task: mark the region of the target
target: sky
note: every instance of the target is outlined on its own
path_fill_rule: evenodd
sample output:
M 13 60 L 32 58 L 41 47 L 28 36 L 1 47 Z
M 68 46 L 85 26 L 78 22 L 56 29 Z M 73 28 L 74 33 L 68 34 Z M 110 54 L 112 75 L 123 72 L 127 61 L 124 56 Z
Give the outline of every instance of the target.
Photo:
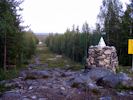
M 29 28 L 35 33 L 64 33 L 68 27 L 69 28 L 72 29 L 72 26 L 75 25 L 75 28 L 78 24 L 80 30 L 82 29 L 82 25 L 86 22 L 88 23 L 90 28 L 95 28 L 95 23 L 98 22 L 97 17 L 100 11 L 100 7 L 102 4 L 102 0 L 25 0 L 21 5 L 21 6 L 23 9 L 22 13 L 21 11 L 22 18 L 23 16 L 22 20 L 24 21 L 21 25 L 27 26 L 27 25 L 31 26 Z M 120 0 L 124 3 L 122 4 L 129 3 L 129 0 Z M 125 6 L 124 7 L 125 9 Z

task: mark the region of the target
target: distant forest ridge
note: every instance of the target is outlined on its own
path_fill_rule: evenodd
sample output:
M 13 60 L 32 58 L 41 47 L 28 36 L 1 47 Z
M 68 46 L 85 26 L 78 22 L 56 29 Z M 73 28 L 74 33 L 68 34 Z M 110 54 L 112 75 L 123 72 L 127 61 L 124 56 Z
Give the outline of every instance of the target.
M 33 33 L 36 35 L 49 35 L 49 33 Z M 65 34 L 63 33 L 58 33 L 59 34 Z M 53 35 L 57 33 L 55 33 L 52 33 Z

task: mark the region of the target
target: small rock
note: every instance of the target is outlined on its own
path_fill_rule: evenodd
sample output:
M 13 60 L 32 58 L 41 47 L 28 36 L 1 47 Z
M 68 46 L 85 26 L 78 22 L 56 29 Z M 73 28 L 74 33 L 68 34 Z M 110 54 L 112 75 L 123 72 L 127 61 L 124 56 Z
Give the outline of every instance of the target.
M 62 75 L 69 76 L 73 75 L 75 72 L 71 72 L 67 71 L 69 72 L 63 72 Z
M 104 54 L 111 54 L 111 51 L 110 50 L 106 50 L 105 49 Z
M 94 91 L 94 89 L 98 89 L 96 90 L 99 91 L 97 86 L 92 85 L 88 85 L 86 88 L 86 91 Z
M 13 85 L 13 83 L 7 83 L 3 86 L 8 87 L 9 87 Z
M 57 78 L 54 80 L 58 81 L 62 81 L 62 79 L 61 78 Z
M 65 97 L 65 98 L 69 98 L 70 96 L 68 93 Z
M 113 100 L 112 97 L 101 97 L 100 100 Z
M 27 98 L 23 98 L 23 100 L 30 100 Z
M 38 100 L 47 100 L 47 98 L 41 98 Z
M 77 88 L 82 89 L 80 90 L 85 89 L 85 88 L 83 84 L 78 84 Z
M 36 96 L 32 95 L 34 96 L 31 96 L 32 99 L 36 99 Z
M 60 71 L 60 69 L 58 68 L 54 68 L 53 71 Z
M 22 96 L 18 93 L 7 93 L 2 96 L 4 97 L 20 97 Z
M 122 96 L 128 95 L 128 93 L 123 91 L 121 92 L 116 92 L 117 95 Z
M 0 81 L 0 85 L 1 84 L 3 83 L 7 81 L 4 80 L 2 81 Z
M 61 87 L 61 90 L 65 90 L 65 88 L 63 87 Z
M 57 55 L 57 56 L 54 57 L 56 58 L 62 58 L 62 56 L 61 55 Z
M 133 92 L 131 91 L 128 93 L 131 95 L 133 95 Z
M 59 72 L 55 71 L 52 71 L 52 75 L 58 75 L 59 76 L 60 75 Z
M 29 64 L 28 67 L 34 67 L 34 64 Z
M 59 88 L 63 86 L 58 84 L 54 84 L 49 87 L 54 88 L 56 88 L 54 89 Z
M 66 71 L 70 66 L 71 65 L 66 65 L 65 67 Z
M 26 80 L 26 83 L 29 85 L 31 85 L 33 81 L 31 80 Z
M 34 88 L 32 87 L 31 85 L 29 88 L 30 90 Z

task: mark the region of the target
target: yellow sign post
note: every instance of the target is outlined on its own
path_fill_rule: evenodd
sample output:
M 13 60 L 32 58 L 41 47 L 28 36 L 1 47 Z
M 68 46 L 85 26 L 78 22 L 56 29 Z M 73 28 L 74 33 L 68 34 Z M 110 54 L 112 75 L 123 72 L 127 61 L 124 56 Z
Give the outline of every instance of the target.
M 128 54 L 132 54 L 132 69 L 130 70 L 130 74 L 133 70 L 133 39 L 129 39 L 128 42 Z

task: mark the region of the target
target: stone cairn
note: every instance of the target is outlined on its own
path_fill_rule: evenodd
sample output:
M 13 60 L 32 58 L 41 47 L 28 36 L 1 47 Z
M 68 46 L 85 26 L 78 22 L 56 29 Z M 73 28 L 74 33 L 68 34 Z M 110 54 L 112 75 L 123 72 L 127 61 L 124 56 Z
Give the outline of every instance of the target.
M 106 46 L 106 45 L 102 37 L 101 37 L 100 41 L 98 45 L 99 46 L 90 46 L 88 52 L 89 56 L 86 60 L 86 65 L 88 69 L 91 69 L 93 67 L 104 67 L 110 69 L 115 75 L 116 73 L 116 66 L 118 66 L 118 59 L 115 47 L 113 46 Z

